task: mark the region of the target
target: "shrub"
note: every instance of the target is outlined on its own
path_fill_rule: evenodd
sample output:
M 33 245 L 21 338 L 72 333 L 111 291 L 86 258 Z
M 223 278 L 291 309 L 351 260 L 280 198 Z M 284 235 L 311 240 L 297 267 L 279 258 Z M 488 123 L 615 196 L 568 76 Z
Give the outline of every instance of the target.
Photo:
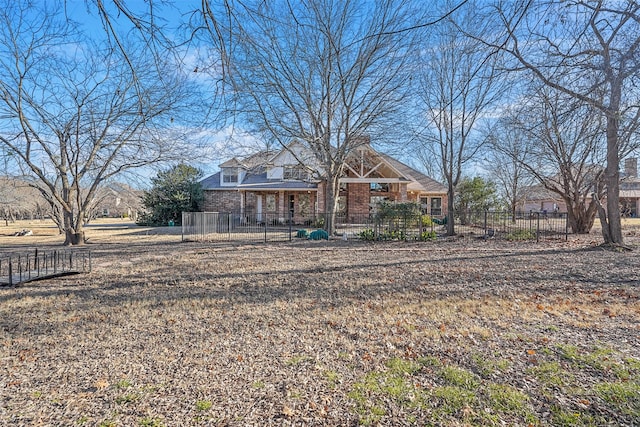
M 301 229 L 297 231 L 296 236 L 298 238 L 308 238 L 309 236 L 309 234 L 307 230 L 305 229 Z
M 505 237 L 508 240 L 516 241 L 523 240 L 534 240 L 536 237 L 535 233 L 529 230 L 524 229 L 522 230 L 517 230 L 510 233 Z
M 420 235 L 420 240 L 424 241 L 435 240 L 437 239 L 437 233 L 434 231 L 423 231 Z
M 368 241 L 372 241 L 375 240 L 375 233 L 373 229 L 368 228 L 361 231 L 357 234 L 360 239 Z

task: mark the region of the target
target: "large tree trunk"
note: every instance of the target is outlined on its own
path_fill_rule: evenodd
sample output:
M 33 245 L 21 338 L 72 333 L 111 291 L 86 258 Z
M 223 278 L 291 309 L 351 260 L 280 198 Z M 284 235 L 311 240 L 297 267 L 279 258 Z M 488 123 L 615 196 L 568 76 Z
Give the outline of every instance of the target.
M 447 236 L 451 236 L 455 235 L 455 228 L 454 224 L 455 216 L 455 209 L 454 202 L 455 190 L 453 185 L 449 184 L 449 187 L 447 197 L 448 202 L 447 211 L 447 226 L 446 224 L 447 232 Z
M 607 141 L 607 162 L 604 180 L 605 180 L 607 199 L 607 210 L 604 222 L 601 216 L 601 219 L 603 239 L 605 244 L 622 245 L 624 244 L 623 240 L 619 198 L 619 181 L 620 177 L 619 170 L 619 156 L 618 125 L 617 108 L 616 111 L 607 111 L 607 127 L 606 131 Z
M 325 220 L 324 228 L 331 237 L 335 230 L 335 224 L 336 212 L 338 204 L 338 199 L 337 198 L 339 190 L 338 177 L 328 176 L 327 179 L 327 184 L 325 190 L 325 209 L 327 210 Z
M 77 217 L 75 222 L 73 212 L 64 211 L 63 216 L 64 220 L 65 246 L 74 245 L 83 245 L 85 242 L 85 237 L 80 215 Z
M 78 231 L 71 229 L 67 229 L 65 232 L 65 239 L 64 246 L 75 245 L 83 245 L 85 242 L 85 235 L 83 230 Z
M 587 208 L 584 202 L 580 201 L 576 202 L 568 198 L 563 199 L 567 205 L 567 213 L 569 226 L 574 234 L 588 234 L 593 226 L 597 210 L 597 206 L 594 200 Z

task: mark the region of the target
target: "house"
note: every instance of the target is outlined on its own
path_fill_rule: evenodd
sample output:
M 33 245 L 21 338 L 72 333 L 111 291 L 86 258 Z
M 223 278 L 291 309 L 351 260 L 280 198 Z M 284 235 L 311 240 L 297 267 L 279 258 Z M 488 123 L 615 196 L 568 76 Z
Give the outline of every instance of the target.
M 517 209 L 520 212 L 567 212 L 567 207 L 565 202 L 560 195 L 546 188 L 542 184 L 530 186 L 525 188 L 523 192 L 524 194 Z
M 630 158 L 625 160 L 625 167 L 623 175 L 620 182 L 620 202 L 621 212 L 623 216 L 637 218 L 640 212 L 640 179 L 638 176 L 638 162 L 637 158 Z
M 241 220 L 252 221 L 262 221 L 274 219 L 279 222 L 284 222 L 291 217 L 294 223 L 301 223 L 326 212 L 325 190 L 326 186 L 321 167 L 304 143 L 296 142 L 276 152 L 263 151 L 243 159 L 233 158 L 219 165 L 221 170 L 201 181 L 205 197 L 204 210 L 210 212 L 236 212 Z M 366 142 L 356 148 L 345 162 L 344 173 L 340 179 L 339 204 L 339 215 L 344 216 L 347 221 L 355 221 L 374 212 L 378 203 L 383 201 L 420 203 L 424 212 L 436 216 L 442 215 L 446 208 L 446 187 L 396 159 L 373 149 L 366 138 Z
M 626 217 L 637 217 L 640 212 L 640 179 L 637 173 L 637 166 L 638 162 L 637 158 L 629 158 L 625 160 L 624 169 L 621 173 L 619 198 L 620 196 L 620 206 L 622 215 Z M 538 212 L 567 212 L 566 204 L 559 195 L 545 188 L 541 185 L 534 185 L 525 189 L 522 203 L 519 209 L 525 212 L 533 211 Z M 587 192 L 586 197 L 587 206 L 591 201 L 591 194 Z M 606 208 L 606 202 L 602 203 Z
M 143 192 L 135 189 L 125 183 L 111 182 L 98 189 L 92 202 L 89 214 L 90 218 L 100 217 L 121 218 L 130 218 L 137 221 L 138 216 L 142 209 L 142 196 Z

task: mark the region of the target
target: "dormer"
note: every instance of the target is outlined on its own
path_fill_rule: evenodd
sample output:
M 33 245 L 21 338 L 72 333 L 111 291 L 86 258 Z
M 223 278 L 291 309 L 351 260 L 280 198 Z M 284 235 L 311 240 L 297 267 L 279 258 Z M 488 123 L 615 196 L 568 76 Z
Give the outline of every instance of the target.
M 220 177 L 220 186 L 227 186 L 231 187 L 236 186 L 243 180 L 245 172 L 244 167 L 235 157 L 219 165 L 221 170 Z

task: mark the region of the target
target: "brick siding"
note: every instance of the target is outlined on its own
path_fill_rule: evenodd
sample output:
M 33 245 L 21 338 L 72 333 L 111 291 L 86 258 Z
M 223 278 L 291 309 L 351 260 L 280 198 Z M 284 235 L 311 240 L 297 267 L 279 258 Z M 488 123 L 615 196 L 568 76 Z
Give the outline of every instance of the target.
M 210 191 L 205 190 L 204 193 L 205 198 L 204 205 L 204 211 L 209 212 L 223 212 L 240 211 L 241 206 L 240 201 L 241 194 L 237 191 Z

